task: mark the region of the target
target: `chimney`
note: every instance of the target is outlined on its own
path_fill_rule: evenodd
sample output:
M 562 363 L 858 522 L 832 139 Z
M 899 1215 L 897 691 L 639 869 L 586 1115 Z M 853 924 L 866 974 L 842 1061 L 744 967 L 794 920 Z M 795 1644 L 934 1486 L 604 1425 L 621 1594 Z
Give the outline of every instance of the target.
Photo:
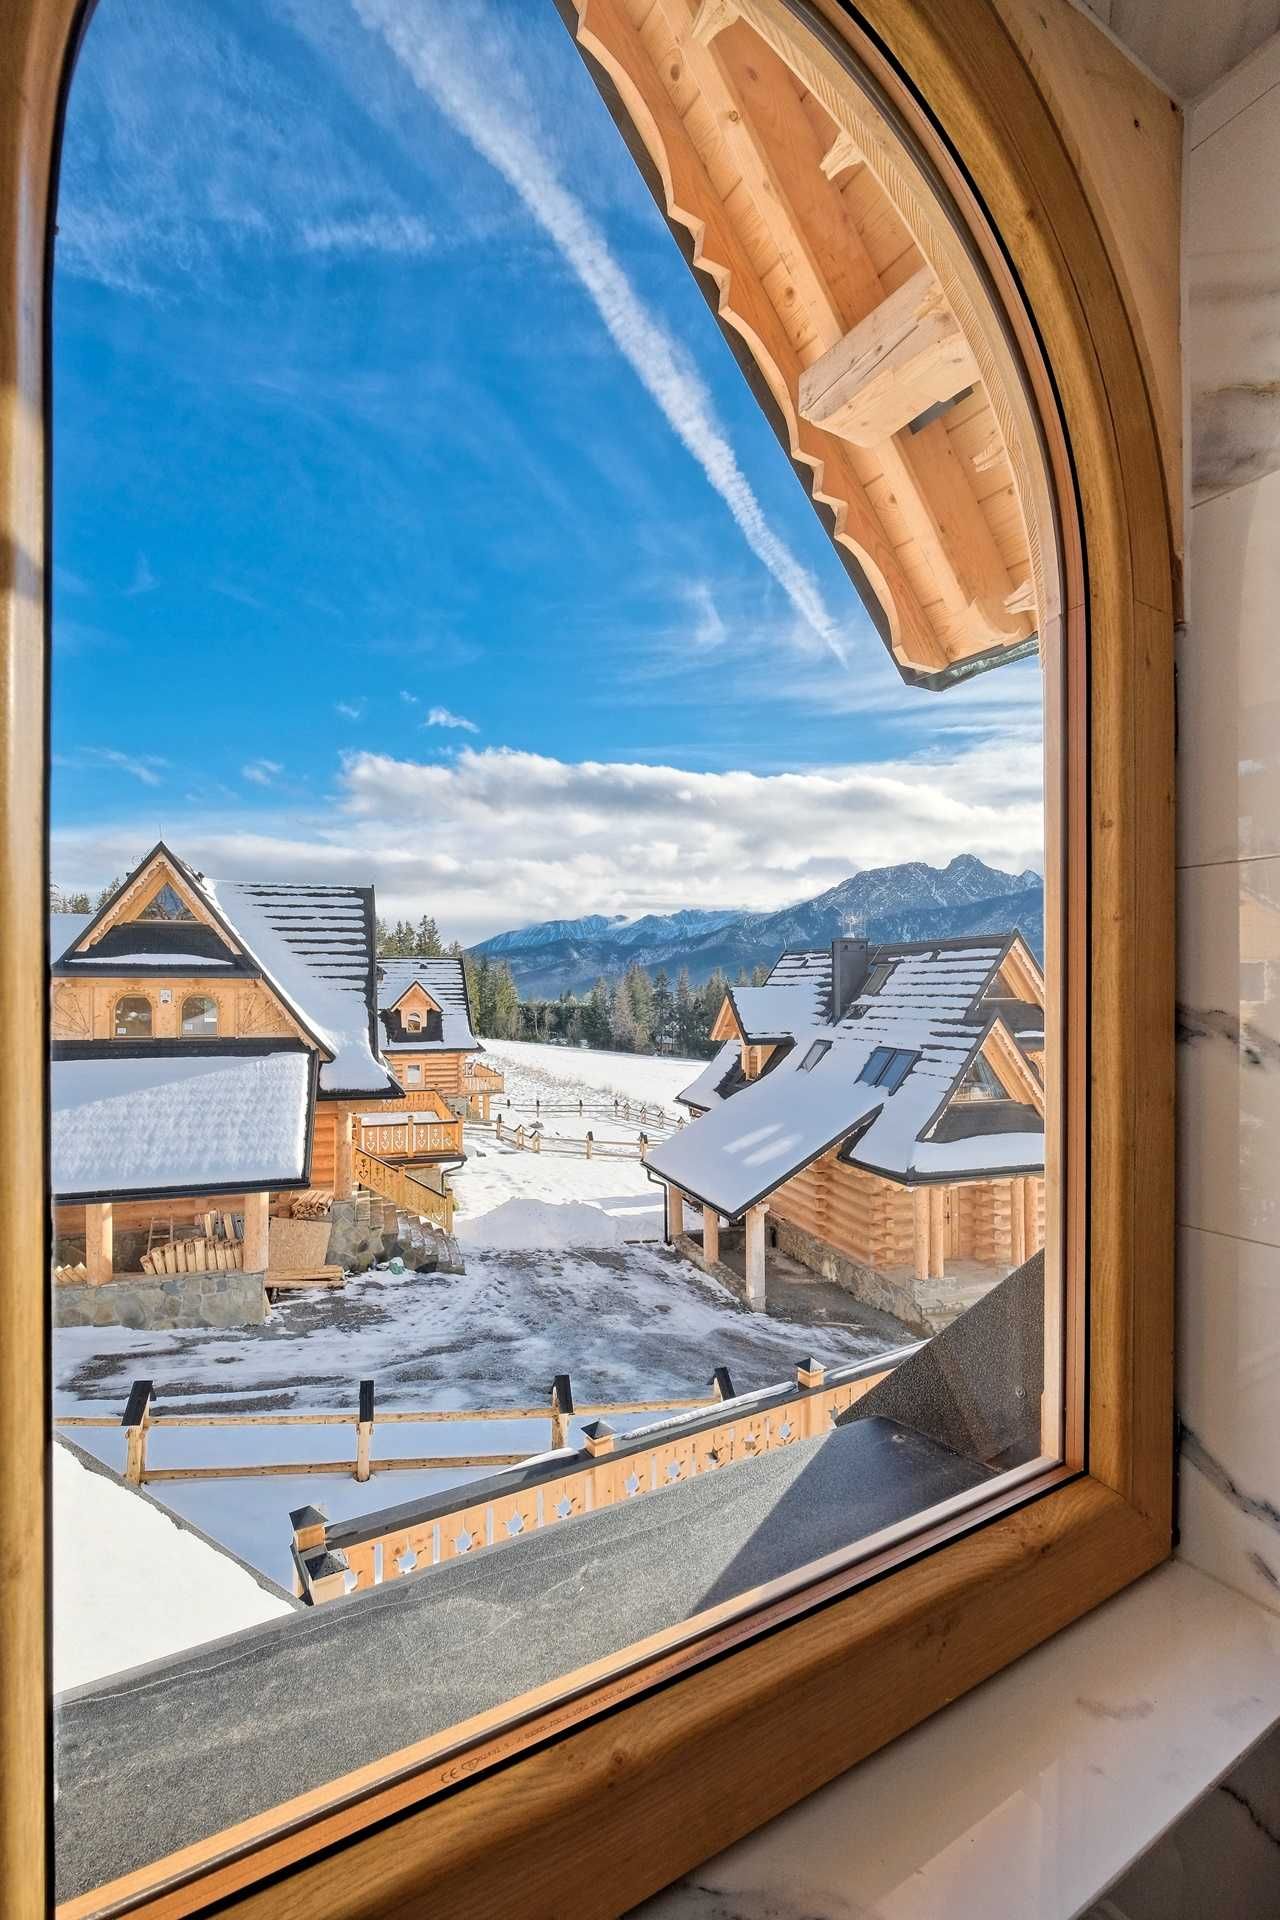
M 843 1018 L 864 984 L 869 971 L 870 943 L 866 938 L 842 937 L 832 940 L 832 1021 L 837 1022 Z

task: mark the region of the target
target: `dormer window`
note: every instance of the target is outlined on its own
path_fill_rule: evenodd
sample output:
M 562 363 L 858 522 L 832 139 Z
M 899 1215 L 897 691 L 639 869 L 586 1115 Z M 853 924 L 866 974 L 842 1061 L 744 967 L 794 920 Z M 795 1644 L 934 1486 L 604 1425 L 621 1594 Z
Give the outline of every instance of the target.
M 407 1032 L 420 1033 L 422 1029 L 422 1016 L 418 1013 L 409 1013 L 406 1017 L 405 1024 Z
M 127 1040 L 152 1037 L 152 1008 L 149 999 L 141 995 L 125 995 L 116 1002 L 113 1024 L 113 1038 Z

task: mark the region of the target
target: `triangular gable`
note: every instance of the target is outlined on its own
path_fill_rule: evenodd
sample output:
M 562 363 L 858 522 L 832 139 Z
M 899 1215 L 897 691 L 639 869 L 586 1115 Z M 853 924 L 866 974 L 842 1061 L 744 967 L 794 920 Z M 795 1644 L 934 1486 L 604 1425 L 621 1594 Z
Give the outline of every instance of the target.
M 61 958 L 89 957 L 92 948 L 111 928 L 131 922 L 167 884 L 191 913 L 196 922 L 212 930 L 234 955 L 241 957 L 261 978 L 285 1018 L 295 1027 L 300 1037 L 329 1062 L 335 1056 L 298 1008 L 283 992 L 244 939 L 198 883 L 191 869 L 159 841 L 99 910 Z
M 400 1013 L 402 1017 L 407 1013 L 444 1013 L 439 1003 L 419 981 L 415 980 L 386 1011 Z
M 1045 1110 L 1045 1089 L 1040 1077 L 1023 1053 L 1015 1036 L 998 1015 L 968 1055 L 946 1094 L 917 1137 L 922 1140 L 931 1136 L 940 1120 L 955 1104 L 957 1094 L 975 1060 L 983 1059 L 1004 1089 L 1010 1100 L 1033 1108 L 1043 1121 Z
M 1044 1008 L 1045 1002 L 1045 982 L 1043 973 L 1022 936 L 1015 932 L 997 968 L 995 976 L 984 991 L 984 998 L 999 997 L 1002 989 L 1005 996 Z
M 710 1040 L 719 1044 L 735 1039 L 744 1044 L 746 1038 L 736 1013 L 731 995 L 726 995 L 709 1036 Z
M 159 842 L 103 905 L 62 957 L 85 956 L 112 928 L 143 919 L 149 906 L 167 888 L 193 920 L 214 932 L 233 954 L 246 959 L 252 958 L 191 878 L 187 867 Z

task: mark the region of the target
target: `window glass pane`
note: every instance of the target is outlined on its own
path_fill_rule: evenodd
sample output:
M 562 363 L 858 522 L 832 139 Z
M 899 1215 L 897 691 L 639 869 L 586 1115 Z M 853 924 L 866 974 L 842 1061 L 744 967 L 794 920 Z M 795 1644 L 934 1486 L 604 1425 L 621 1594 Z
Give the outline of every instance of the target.
M 184 999 L 182 1007 L 181 1028 L 183 1035 L 198 1038 L 215 1036 L 218 1030 L 218 1013 L 216 1001 L 207 996 L 191 996 Z
M 118 1039 L 128 1039 L 148 1037 L 152 1034 L 152 1008 L 149 1000 L 141 996 L 125 996 L 116 1003 L 114 1018 L 114 1037 Z
M 1055 505 L 1029 389 L 971 236 L 865 75 L 816 89 L 807 27 L 790 7 L 707 10 L 704 40 L 675 32 L 692 0 L 588 7 L 589 62 L 570 6 L 98 0 L 70 93 L 55 256 L 53 1165 L 59 1864 L 70 1900 L 247 1820 L 287 1826 L 298 1801 L 425 1738 L 449 1753 L 578 1698 L 582 1668 L 625 1689 L 657 1648 L 700 1648 L 706 1622 L 806 1588 L 819 1561 L 852 1583 L 886 1534 L 914 1553 L 946 1513 L 1002 1498 L 1063 1455 L 1063 1201 L 1045 1171 L 1062 1163 L 1061 793 L 1044 745 L 1064 738 Z M 243 1633 L 235 1688 L 203 1647 Z M 139 1488 L 191 1529 L 144 1529 Z M 109 647 L 85 621 L 92 605 L 112 609 Z M 117 1676 L 161 1660 L 144 1690 Z

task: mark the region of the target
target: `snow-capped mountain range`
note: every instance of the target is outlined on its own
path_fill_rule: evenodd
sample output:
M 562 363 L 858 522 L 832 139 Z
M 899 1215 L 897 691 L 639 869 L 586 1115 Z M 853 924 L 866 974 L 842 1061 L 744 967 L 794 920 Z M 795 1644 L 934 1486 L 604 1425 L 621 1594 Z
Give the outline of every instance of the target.
M 590 915 L 574 920 L 555 920 L 493 936 L 472 948 L 473 954 L 506 960 L 524 997 L 557 997 L 562 991 L 587 992 L 600 976 L 610 980 L 636 963 L 653 973 L 664 967 L 672 979 L 685 966 L 694 985 L 705 981 L 717 967 L 733 978 L 742 967 L 770 966 L 785 948 L 820 948 L 842 934 L 864 934 L 873 941 L 912 940 L 1018 928 L 1039 957 L 1043 949 L 1042 877 L 1032 869 L 1008 874 L 966 853 L 940 868 L 921 861 L 862 871 L 813 898 L 771 913 L 724 909 L 683 909 L 670 915 L 620 916 Z

